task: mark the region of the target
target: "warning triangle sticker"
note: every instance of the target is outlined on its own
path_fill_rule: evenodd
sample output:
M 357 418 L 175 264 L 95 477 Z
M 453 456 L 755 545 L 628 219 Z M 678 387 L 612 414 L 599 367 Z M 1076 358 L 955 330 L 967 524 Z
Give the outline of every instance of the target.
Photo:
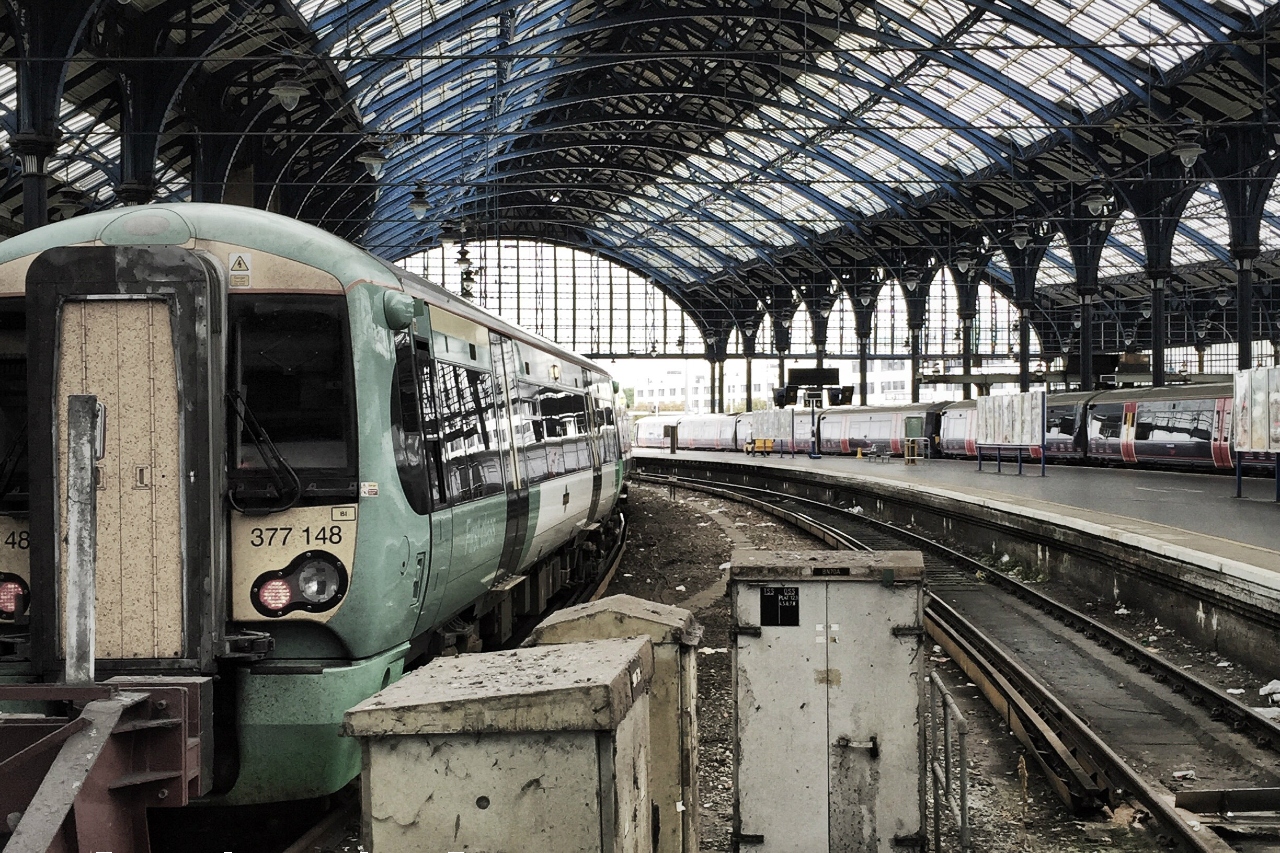
M 230 268 L 232 272 L 249 272 L 249 266 L 244 255 L 235 255 Z

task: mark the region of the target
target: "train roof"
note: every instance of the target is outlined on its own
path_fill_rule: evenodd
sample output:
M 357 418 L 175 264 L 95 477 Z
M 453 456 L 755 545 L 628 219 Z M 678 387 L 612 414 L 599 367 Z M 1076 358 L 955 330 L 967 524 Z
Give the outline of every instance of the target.
M 819 415 L 844 414 L 864 412 L 869 413 L 898 413 L 933 412 L 942 410 L 949 403 L 945 402 L 933 402 L 931 403 L 921 403 L 903 404 L 891 406 L 838 406 L 819 410 Z
M 545 338 L 521 328 L 423 278 L 406 271 L 320 228 L 274 213 L 237 205 L 190 202 L 139 206 L 102 211 L 47 225 L 0 242 L 0 264 L 64 245 L 192 245 L 195 240 L 214 241 L 281 256 L 334 274 L 345 290 L 360 282 L 396 289 L 402 289 L 426 301 L 514 339 L 552 353 L 597 373 L 610 375 L 603 367 Z
M 1197 399 L 1211 399 L 1234 396 L 1233 384 L 1224 382 L 1198 384 L 1184 384 L 1154 388 L 1127 388 L 1107 390 L 1098 393 L 1089 402 L 1094 403 L 1136 401 L 1151 401 Z

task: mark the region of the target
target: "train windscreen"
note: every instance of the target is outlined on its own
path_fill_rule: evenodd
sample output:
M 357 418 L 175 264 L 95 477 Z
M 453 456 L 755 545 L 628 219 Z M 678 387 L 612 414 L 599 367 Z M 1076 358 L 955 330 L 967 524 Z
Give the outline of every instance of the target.
M 27 415 L 27 375 L 25 310 L 21 299 L 6 299 L 0 310 L 0 512 L 22 512 L 28 510 Z
M 232 294 L 228 304 L 231 335 L 231 359 L 228 385 L 234 409 L 231 424 L 233 476 L 250 477 L 267 472 L 282 460 L 304 480 L 303 487 L 313 493 L 326 491 L 319 478 L 354 474 L 355 444 L 350 349 L 345 297 Z

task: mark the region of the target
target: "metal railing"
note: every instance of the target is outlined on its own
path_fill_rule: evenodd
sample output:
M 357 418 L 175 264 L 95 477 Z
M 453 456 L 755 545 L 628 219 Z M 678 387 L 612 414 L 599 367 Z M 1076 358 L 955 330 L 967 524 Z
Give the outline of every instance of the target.
M 958 825 L 959 849 L 965 851 L 971 850 L 968 797 L 967 724 L 962 713 L 937 673 L 932 672 L 929 679 L 930 725 L 929 768 L 933 793 L 933 849 L 941 852 L 941 814 L 944 803 Z

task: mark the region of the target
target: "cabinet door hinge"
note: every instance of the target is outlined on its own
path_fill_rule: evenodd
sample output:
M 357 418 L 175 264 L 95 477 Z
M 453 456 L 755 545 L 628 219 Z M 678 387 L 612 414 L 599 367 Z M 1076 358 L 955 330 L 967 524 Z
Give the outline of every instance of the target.
M 747 625 L 740 625 L 731 628 L 731 636 L 735 639 L 741 636 L 760 638 L 762 634 L 761 626 Z

